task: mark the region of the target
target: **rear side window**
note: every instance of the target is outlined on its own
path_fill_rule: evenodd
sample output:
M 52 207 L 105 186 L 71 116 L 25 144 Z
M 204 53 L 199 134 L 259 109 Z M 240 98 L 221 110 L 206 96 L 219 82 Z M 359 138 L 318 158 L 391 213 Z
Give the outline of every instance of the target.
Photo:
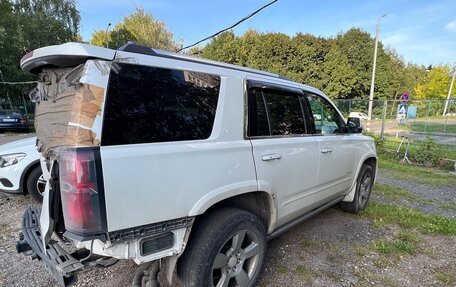
M 301 104 L 301 94 L 290 91 L 285 91 L 270 89 L 253 88 L 249 90 L 249 117 L 248 136 L 252 137 L 265 136 L 278 136 L 301 135 L 306 133 L 306 126 L 304 120 L 303 108 Z
M 119 63 L 119 71 L 111 72 L 105 109 L 102 137 L 102 145 L 114 145 L 161 142 L 207 139 L 211 134 L 216 112 L 220 86 L 220 77 L 215 75 L 203 73 L 127 64 Z

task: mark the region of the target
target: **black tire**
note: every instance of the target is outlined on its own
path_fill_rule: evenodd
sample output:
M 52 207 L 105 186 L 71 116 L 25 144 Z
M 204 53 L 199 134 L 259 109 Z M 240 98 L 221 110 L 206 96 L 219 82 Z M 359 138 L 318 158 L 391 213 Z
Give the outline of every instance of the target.
M 26 179 L 26 185 L 27 191 L 34 200 L 39 203 L 42 203 L 43 197 L 44 187 L 43 182 L 39 179 L 42 175 L 42 171 L 40 166 L 39 165 L 35 167 L 34 167 L 28 175 Z
M 352 202 L 340 202 L 340 208 L 345 211 L 356 214 L 364 210 L 368 203 L 373 185 L 374 179 L 374 174 L 372 166 L 367 164 L 363 164 L 357 179 L 357 183 L 354 199 Z
M 240 209 L 232 208 L 222 208 L 206 215 L 196 223 L 191 232 L 191 236 L 184 254 L 180 258 L 178 264 L 178 276 L 183 286 L 188 287 L 212 287 L 224 282 L 221 286 L 234 286 L 229 283 L 243 287 L 254 286 L 261 272 L 266 250 L 266 240 L 264 227 L 260 220 L 253 214 Z

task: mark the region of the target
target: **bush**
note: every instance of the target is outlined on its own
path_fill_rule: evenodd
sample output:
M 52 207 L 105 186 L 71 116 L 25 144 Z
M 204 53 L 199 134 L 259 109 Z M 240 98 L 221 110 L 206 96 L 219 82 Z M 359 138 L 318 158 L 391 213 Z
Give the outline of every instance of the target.
M 425 165 L 431 166 L 439 164 L 439 161 L 442 157 L 440 150 L 434 140 L 432 136 L 428 135 L 427 135 L 425 139 L 421 144 L 412 155 L 412 160 L 418 163 Z

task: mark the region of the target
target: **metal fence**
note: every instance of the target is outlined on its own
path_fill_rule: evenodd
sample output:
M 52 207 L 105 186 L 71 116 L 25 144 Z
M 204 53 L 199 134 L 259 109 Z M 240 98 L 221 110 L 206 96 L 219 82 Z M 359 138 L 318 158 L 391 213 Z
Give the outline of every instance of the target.
M 29 98 L 24 96 L 22 99 L 12 98 L 7 97 L 1 98 L 0 99 L 0 109 L 9 109 L 16 110 L 20 111 L 23 115 L 27 116 L 31 119 L 33 120 L 35 112 L 35 103 L 31 102 Z
M 402 102 L 399 100 L 373 100 L 372 120 L 364 123 L 366 129 L 379 134 L 383 136 L 384 134 L 393 135 L 397 137 L 401 135 L 409 135 L 416 137 L 423 137 L 426 135 L 452 137 L 447 142 L 456 144 L 456 100 L 452 99 L 448 101 L 446 114 L 443 115 L 444 108 L 447 100 L 410 100 L 406 102 Z M 335 100 L 333 101 L 346 118 L 352 112 L 361 112 L 367 114 L 368 108 L 369 100 L 355 100 Z

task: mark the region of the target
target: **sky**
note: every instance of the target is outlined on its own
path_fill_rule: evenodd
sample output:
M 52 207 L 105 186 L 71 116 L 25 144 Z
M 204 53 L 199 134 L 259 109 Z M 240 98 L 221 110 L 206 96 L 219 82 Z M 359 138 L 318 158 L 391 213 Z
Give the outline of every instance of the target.
M 396 50 L 408 62 L 423 65 L 453 64 L 456 60 L 456 0 L 451 0 L 363 0 L 280 0 L 232 30 L 240 36 L 249 28 L 262 32 L 280 32 L 292 36 L 299 32 L 325 37 L 332 37 L 353 27 L 360 28 L 375 37 L 376 23 L 381 16 L 387 13 L 380 23 L 380 40 L 383 44 Z M 155 18 L 165 23 L 174 36 L 185 46 L 193 43 L 233 24 L 242 18 L 270 1 L 271 0 L 230 0 L 226 1 L 180 0 L 78 0 L 78 5 L 81 15 L 81 34 L 85 40 L 90 40 L 93 30 L 106 30 L 108 23 L 112 23 L 112 27 L 124 17 L 134 12 L 136 7 L 141 6 L 148 12 L 152 13 Z

